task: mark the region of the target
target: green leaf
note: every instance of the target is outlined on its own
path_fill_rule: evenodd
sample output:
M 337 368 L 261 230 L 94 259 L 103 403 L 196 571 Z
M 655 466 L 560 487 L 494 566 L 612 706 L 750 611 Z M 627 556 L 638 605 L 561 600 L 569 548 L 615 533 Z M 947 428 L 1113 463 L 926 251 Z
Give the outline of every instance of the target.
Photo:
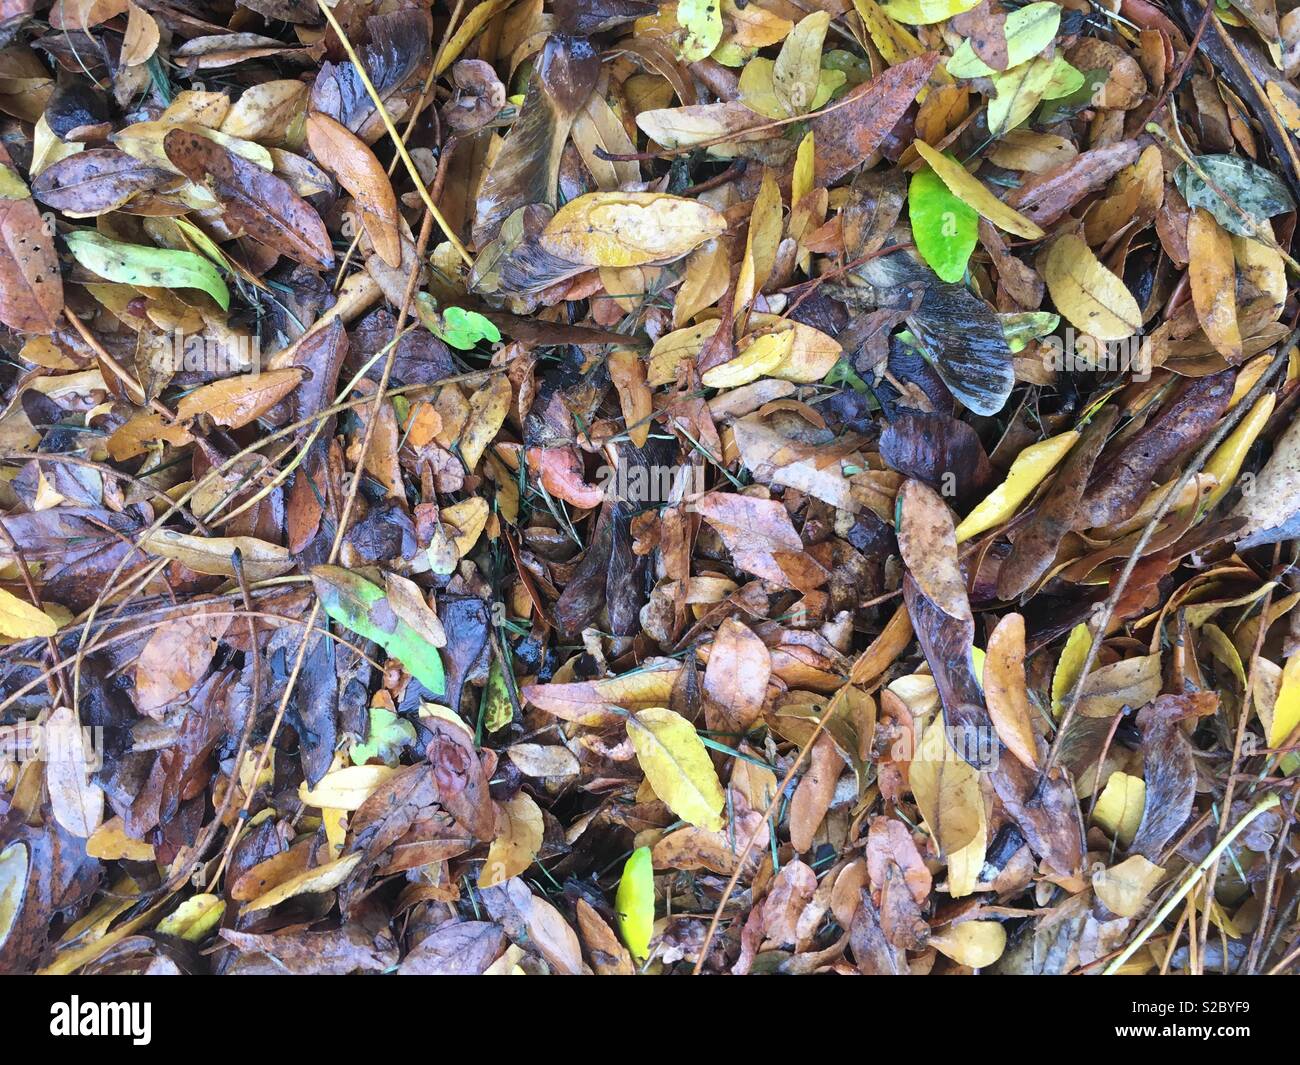
M 350 755 L 354 765 L 363 765 L 374 759 L 378 759 L 388 766 L 396 767 L 401 753 L 404 748 L 415 743 L 417 736 L 414 726 L 393 711 L 381 706 L 370 707 L 368 737 L 364 743 L 352 744 Z
M 958 282 L 963 278 L 968 260 L 977 242 L 979 214 L 953 194 L 932 168 L 926 166 L 912 177 L 909 189 L 908 203 L 914 240 L 922 257 L 940 278 L 947 282 Z
M 199 289 L 210 294 L 224 310 L 229 308 L 229 290 L 217 270 L 206 258 L 191 252 L 134 245 L 111 240 L 94 231 L 81 230 L 69 234 L 66 239 L 70 252 L 83 267 L 110 281 L 146 287 Z
M 1258 223 L 1275 215 L 1294 210 L 1294 202 L 1285 184 L 1271 172 L 1246 158 L 1232 155 L 1206 155 L 1196 157 L 1196 162 L 1212 183 Z M 1238 213 L 1184 163 L 1175 171 L 1175 184 L 1191 207 L 1201 207 L 1211 212 L 1220 225 L 1235 235 L 1245 237 L 1253 235 Z
M 501 341 L 501 335 L 497 327 L 482 314 L 457 307 L 447 307 L 442 314 L 442 327 L 436 334 L 448 344 L 460 350 L 470 350 L 483 339 L 493 342 Z
M 394 613 L 383 589 L 357 574 L 340 567 L 323 565 L 312 568 L 311 579 L 325 611 L 330 618 L 358 635 L 378 643 L 433 694 L 445 693 L 444 669 L 437 649 L 418 635 L 414 629 Z
M 1028 61 L 1041 52 L 1052 42 L 1060 25 L 1061 7 L 1050 0 L 1043 0 L 1010 13 L 1006 19 L 1004 27 L 1008 61 L 1003 69 L 1009 69 Z M 969 40 L 959 46 L 947 65 L 948 74 L 957 78 L 987 77 L 995 73 L 995 69 L 986 64 L 975 52 Z
M 653 930 L 655 902 L 651 848 L 643 846 L 635 850 L 626 861 L 616 894 L 615 903 L 620 933 L 625 944 L 638 962 L 642 962 L 649 956 L 649 945 Z

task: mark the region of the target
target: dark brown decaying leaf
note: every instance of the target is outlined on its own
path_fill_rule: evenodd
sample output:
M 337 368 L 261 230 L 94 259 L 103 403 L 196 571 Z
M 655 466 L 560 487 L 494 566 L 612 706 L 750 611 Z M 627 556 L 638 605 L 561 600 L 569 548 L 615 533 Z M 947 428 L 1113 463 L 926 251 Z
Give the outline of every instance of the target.
M 242 232 L 270 248 L 304 264 L 328 269 L 334 262 L 333 249 L 326 229 L 318 214 L 282 179 L 241 158 L 204 136 L 178 129 L 167 134 L 163 144 L 168 157 L 192 181 L 209 186 L 222 205 L 226 221 L 234 232 Z

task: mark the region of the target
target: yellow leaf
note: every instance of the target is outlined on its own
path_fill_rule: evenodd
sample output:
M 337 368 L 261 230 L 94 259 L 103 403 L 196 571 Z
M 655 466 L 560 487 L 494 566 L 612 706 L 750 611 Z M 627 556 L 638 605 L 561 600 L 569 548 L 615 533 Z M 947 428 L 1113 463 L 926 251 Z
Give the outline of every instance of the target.
M 1047 254 L 1043 269 L 1043 277 L 1058 311 L 1078 330 L 1102 340 L 1123 340 L 1133 335 L 1142 326 L 1142 315 L 1136 301 L 1121 279 L 1101 264 L 1085 242 L 1073 234 L 1064 234 L 1053 243 Z
M 1065 700 L 1069 697 L 1080 676 L 1090 647 L 1092 636 L 1086 624 L 1081 623 L 1072 628 L 1053 675 L 1052 686 L 1052 716 L 1059 716 L 1063 709 Z
M 797 383 L 811 383 L 822 380 L 838 362 L 843 350 L 840 344 L 829 335 L 803 323 L 769 314 L 752 314 L 749 323 L 754 332 L 751 337 L 789 331 L 793 336 L 791 349 L 770 372 L 768 376 Z
M 968 920 L 931 934 L 928 944 L 960 964 L 973 968 L 983 968 L 993 964 L 1001 957 L 1006 945 L 1006 933 L 1002 923 L 995 921 Z
M 931 167 L 953 194 L 998 228 L 1027 239 L 1035 240 L 1045 236 L 1044 231 L 1033 222 L 999 200 L 976 178 L 961 165 L 922 141 L 918 140 L 912 143 L 919 154 Z
M 244 915 L 273 907 L 300 894 L 325 892 L 334 889 L 344 881 L 364 856 L 358 852 L 339 860 L 310 869 L 285 881 L 247 904 L 242 911 Z M 356 767 L 369 769 L 375 767 Z
M 1237 314 L 1237 272 L 1231 237 L 1216 221 L 1211 213 L 1197 206 L 1192 212 L 1188 221 L 1187 240 L 1189 259 L 1188 274 L 1196 316 L 1210 342 L 1229 362 L 1238 363 L 1242 357 L 1242 340 Z
M 58 622 L 44 612 L 22 599 L 3 589 L 0 589 L 0 635 L 17 639 L 53 636 L 58 630 Z
M 28 850 L 23 842 L 17 840 L 0 851 L 0 948 L 3 948 L 16 922 L 25 900 L 29 869 Z
M 1092 820 L 1110 836 L 1126 847 L 1131 844 L 1141 822 L 1145 806 L 1146 786 L 1143 778 L 1116 771 L 1111 774 L 1097 802 Z
M 497 435 L 508 413 L 512 397 L 512 389 L 509 380 L 503 375 L 495 375 L 474 393 L 469 402 L 469 413 L 459 443 L 459 452 L 468 470 L 473 470 L 487 447 Z
M 679 817 L 691 824 L 712 831 L 721 829 L 724 794 L 706 748 L 691 723 L 670 709 L 650 707 L 627 718 L 627 731 L 635 749 L 639 763 L 656 795 Z
M 953 899 L 965 897 L 975 892 L 985 864 L 988 839 L 988 826 L 986 812 L 982 801 L 975 805 L 978 822 L 976 834 L 966 846 L 948 856 L 948 893 Z
M 717 237 L 727 229 L 724 216 L 702 202 L 661 193 L 595 192 L 578 197 L 559 209 L 542 232 L 539 243 L 545 250 L 568 261 L 589 266 L 629 267 L 679 258 L 707 240 Z
M 497 834 L 492 843 L 478 879 L 478 887 L 485 888 L 500 884 L 523 873 L 533 862 L 543 842 L 544 824 L 542 813 L 532 798 L 526 792 L 520 791 L 508 801 L 498 805 Z
M 1270 391 L 1261 396 L 1252 408 L 1214 452 L 1204 467 L 1204 472 L 1217 478 L 1218 483 L 1203 505 L 1204 511 L 1212 510 L 1233 486 L 1251 446 L 1268 421 L 1275 407 L 1276 395 Z
M 711 388 L 737 388 L 771 372 L 783 362 L 793 349 L 795 336 L 793 330 L 763 335 L 756 338 L 734 358 L 725 363 L 711 368 L 701 376 L 701 384 Z
M 1279 747 L 1284 744 L 1291 733 L 1300 723 L 1300 652 L 1296 652 L 1288 659 L 1281 674 L 1281 680 L 1268 731 L 1268 746 Z
M 717 330 L 721 324 L 720 319 L 709 319 L 692 326 L 677 329 L 659 338 L 650 350 L 647 372 L 647 382 L 650 387 L 657 387 L 672 383 L 675 379 L 678 365 L 685 359 L 698 355 L 706 342 Z
M 766 282 L 776 261 L 777 250 L 781 239 L 783 220 L 780 188 L 771 170 L 765 167 L 759 191 L 752 209 L 745 250 L 736 284 L 735 307 L 737 314 L 743 312 Z
M 179 937 L 191 942 L 199 942 L 218 925 L 225 911 L 226 903 L 221 897 L 211 894 L 197 894 L 186 900 L 157 925 L 156 931 L 161 934 Z
M 1133 855 L 1111 868 L 1099 870 L 1092 875 L 1093 888 L 1098 898 L 1117 916 L 1128 918 L 1136 917 L 1142 910 L 1150 893 L 1164 876 L 1165 870 L 1141 855 Z
M 490 512 L 487 500 L 480 496 L 474 496 L 459 503 L 441 509 L 440 516 L 442 522 L 454 529 L 453 542 L 459 558 L 464 558 L 473 547 L 484 530 Z
M 1038 760 L 1024 665 L 1025 653 L 1025 628 L 1023 616 L 1010 612 L 1001 619 L 990 635 L 986 660 L 982 671 L 977 669 L 977 676 L 983 676 L 987 707 L 997 735 L 1013 755 L 1028 768 L 1037 768 Z
M 115 816 L 99 826 L 86 841 L 86 852 L 88 856 L 106 861 L 124 860 L 141 861 L 153 861 L 155 856 L 154 845 L 126 836 L 123 818 Z
M 956 753 L 948 741 L 942 714 L 936 712 L 923 734 L 910 767 L 909 778 L 914 798 L 925 822 L 943 854 L 950 858 L 976 840 L 983 821 L 983 798 L 980 791 L 978 772 Z
M 348 766 L 326 774 L 314 788 L 308 788 L 305 781 L 299 786 L 299 799 L 305 805 L 323 809 L 329 808 L 353 811 L 357 810 L 373 792 L 393 775 L 396 770 L 382 765 Z
M 893 66 L 924 53 L 925 48 L 912 34 L 887 14 L 875 0 L 854 0 L 854 6 L 874 44 L 887 64 Z M 936 75 L 943 70 L 939 66 Z
M 907 25 L 928 25 L 941 22 L 968 11 L 977 6 L 980 0 L 884 0 L 881 6 L 888 16 Z
M 1068 453 L 1079 437 L 1078 431 L 1071 430 L 1026 447 L 1013 461 L 1005 480 L 974 508 L 956 529 L 957 543 L 962 542 L 1008 520 L 1022 503 Z
M 814 188 L 815 140 L 813 131 L 809 130 L 802 139 L 797 150 L 792 179 L 791 204 L 796 205 Z

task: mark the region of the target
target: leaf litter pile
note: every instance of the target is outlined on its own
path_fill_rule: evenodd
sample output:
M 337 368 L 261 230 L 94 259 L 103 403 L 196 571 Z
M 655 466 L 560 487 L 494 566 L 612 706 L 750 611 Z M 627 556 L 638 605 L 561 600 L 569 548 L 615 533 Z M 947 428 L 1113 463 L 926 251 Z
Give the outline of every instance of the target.
M 1300 7 L 1271 1 L 755 0 L 456 0 L 237 0 L 3 0 L 0 36 L 0 971 L 197 973 L 1265 973 L 1293 969 L 1300 954 L 1296 771 L 1300 770 L 1300 381 L 1291 246 L 1300 191 Z

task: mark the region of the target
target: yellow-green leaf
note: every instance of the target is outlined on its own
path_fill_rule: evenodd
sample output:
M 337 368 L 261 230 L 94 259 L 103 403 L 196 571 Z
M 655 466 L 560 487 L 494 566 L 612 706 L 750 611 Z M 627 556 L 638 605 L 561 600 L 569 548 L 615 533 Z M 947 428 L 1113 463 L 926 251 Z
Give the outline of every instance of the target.
M 221 897 L 211 894 L 197 894 L 186 900 L 158 924 L 156 931 L 161 934 L 179 937 L 191 942 L 199 942 L 218 925 L 225 911 L 226 903 Z
M 723 823 L 724 793 L 706 749 L 691 723 L 670 709 L 651 707 L 630 716 L 627 721 L 627 731 L 635 749 L 639 763 L 656 795 L 678 816 L 689 823 L 711 831 L 719 830 Z
M 1001 69 L 1006 70 L 1028 61 L 1052 43 L 1060 24 L 1062 7 L 1051 0 L 1042 0 L 1014 11 L 1007 15 L 1003 29 L 1008 60 Z M 996 70 L 987 64 L 975 53 L 969 39 L 959 46 L 947 64 L 948 74 L 960 78 L 988 77 Z
M 884 0 L 881 6 L 888 15 L 899 22 L 911 25 L 928 25 L 944 21 L 977 7 L 981 0 Z
M 818 88 L 823 44 L 830 21 L 830 13 L 823 11 L 815 11 L 799 21 L 785 40 L 775 61 L 772 73 L 774 92 L 789 116 L 806 113 L 814 107 Z
M 636 961 L 641 962 L 648 958 L 650 941 L 653 931 L 655 900 L 651 848 L 644 846 L 635 850 L 626 861 L 616 894 L 615 904 L 621 937 Z
M 1052 712 L 1055 717 L 1061 713 L 1064 703 L 1077 683 L 1082 671 L 1091 643 L 1092 635 L 1086 624 L 1080 623 L 1072 629 L 1063 650 L 1054 673 L 1052 683 Z
M 677 7 L 677 22 L 687 31 L 678 48 L 682 60 L 692 62 L 704 59 L 717 47 L 721 40 L 723 28 L 720 0 L 679 0 Z
M 213 265 L 205 258 L 191 252 L 129 244 L 112 240 L 94 231 L 81 230 L 69 234 L 66 239 L 69 250 L 79 263 L 93 273 L 108 280 L 143 287 L 182 288 L 198 289 L 209 293 L 224 310 L 229 308 L 229 290 Z

